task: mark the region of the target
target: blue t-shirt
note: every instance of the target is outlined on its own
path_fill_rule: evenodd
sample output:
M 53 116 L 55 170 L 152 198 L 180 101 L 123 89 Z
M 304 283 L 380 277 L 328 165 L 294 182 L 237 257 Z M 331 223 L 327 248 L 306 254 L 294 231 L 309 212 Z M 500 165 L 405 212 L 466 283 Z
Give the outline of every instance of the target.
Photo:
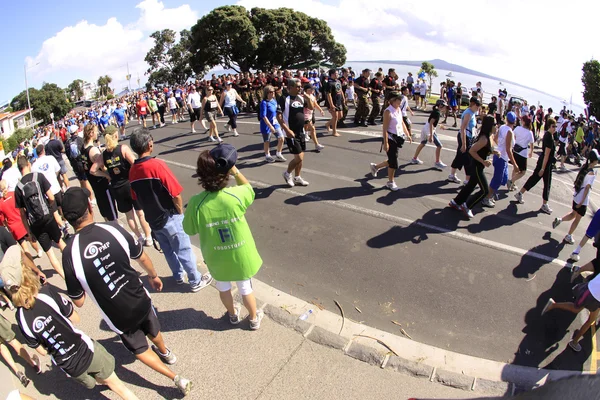
M 447 94 L 449 106 L 453 107 L 457 106 L 455 91 L 455 89 L 453 88 L 448 88 L 447 90 Z
M 590 129 L 588 132 L 585 140 L 587 144 L 591 144 L 594 140 L 594 134 L 593 130 Z
M 277 100 L 273 99 L 269 101 L 265 100 L 261 101 L 260 106 L 259 114 L 260 118 L 260 125 L 261 133 L 273 133 L 265 122 L 264 123 L 263 117 L 266 116 L 267 118 L 276 129 L 279 128 L 279 124 L 278 124 L 276 119 L 277 105 Z
M 120 108 L 118 108 L 113 112 L 113 116 L 116 118 L 117 122 L 124 122 L 125 118 L 125 110 Z
M 100 117 L 100 124 L 104 127 L 108 126 L 109 124 L 109 117 L 106 115 L 102 115 L 104 116 Z
M 465 117 L 469 116 L 469 115 L 473 116 L 470 119 L 468 124 L 466 128 L 466 135 L 469 139 L 473 137 L 473 132 L 475 128 L 476 124 L 476 114 L 469 108 L 467 108 L 463 113 L 461 117 L 461 121 L 463 121 Z

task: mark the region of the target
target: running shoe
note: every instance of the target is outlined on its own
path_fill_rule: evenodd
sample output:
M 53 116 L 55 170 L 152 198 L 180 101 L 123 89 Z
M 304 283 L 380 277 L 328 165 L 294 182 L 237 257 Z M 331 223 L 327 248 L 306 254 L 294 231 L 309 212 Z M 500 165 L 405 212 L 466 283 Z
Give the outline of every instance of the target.
M 293 180 L 294 184 L 300 186 L 308 186 L 309 184 L 310 183 L 306 181 L 300 176 L 295 176 Z
M 419 165 L 423 164 L 423 161 L 417 158 L 413 158 L 412 160 L 411 158 L 411 164 Z
M 555 218 L 552 224 L 552 228 L 555 229 L 559 226 L 562 221 L 562 219 L 557 217 L 558 218 Z
M 288 160 L 281 154 L 277 154 L 275 158 L 277 160 L 275 161 L 284 162 Z
M 153 239 L 150 237 L 146 238 L 145 237 L 144 245 L 147 247 L 151 247 L 154 243 Z
M 564 237 L 564 242 L 571 245 L 575 243 L 574 239 L 573 239 L 572 235 L 568 234 Z
M 157 354 L 160 359 L 164 364 L 171 365 L 175 364 L 177 360 L 177 358 L 174 353 L 172 353 L 167 347 L 167 353 L 163 355 L 155 345 L 152 345 L 151 347 L 153 351 Z
M 458 127 L 457 126 L 457 123 L 456 122 L 451 126 L 454 128 Z
M 393 182 L 387 182 L 385 186 L 390 190 L 392 191 L 396 191 L 400 189 L 398 187 L 395 182 L 396 181 L 391 181 Z
M 448 166 L 444 163 L 440 161 L 441 162 L 436 162 L 434 165 L 435 168 L 441 171 L 442 170 Z
M 519 204 L 524 204 L 523 195 L 521 192 L 517 192 L 514 196 L 516 200 Z
M 209 136 L 209 141 L 214 142 L 217 140 L 212 136 Z
M 251 320 L 249 320 L 251 330 L 257 330 L 260 328 L 261 322 L 264 317 L 264 312 L 261 310 L 257 310 L 257 315 L 255 319 Z
M 19 371 L 16 374 L 17 377 L 23 386 L 23 387 L 27 387 L 28 386 L 30 382 L 29 378 L 27 378 L 23 372 Z
M 225 124 L 224 127 L 224 129 L 228 131 L 229 132 L 231 132 L 231 128 L 229 124 Z
M 579 266 L 573 265 L 570 270 L 571 274 L 570 281 L 572 283 L 580 276 L 581 272 L 581 267 Z
M 560 169 L 561 172 L 567 172 L 567 168 L 565 166 L 561 166 Z
M 273 156 L 267 155 L 269 156 L 265 156 L 265 161 L 268 163 L 273 163 L 275 162 L 275 158 L 271 157 Z
M 543 204 L 541 208 L 540 207 L 540 211 L 549 215 L 551 215 L 553 211 L 548 205 L 549 204 Z
M 294 181 L 291 175 L 291 174 L 286 171 L 284 171 L 282 175 L 285 181 L 289 187 L 293 187 L 295 186 Z
M 463 203 L 460 208 L 462 208 L 461 209 L 467 218 L 471 219 L 475 217 L 474 216 L 471 210 L 467 207 L 466 203 Z
M 235 312 L 234 315 L 232 315 L 228 313 L 229 317 L 229 320 L 232 325 L 238 325 L 241 321 L 240 315 L 241 311 L 241 306 L 238 304 L 234 305 L 234 307 Z
M 571 349 L 576 352 L 580 352 L 582 349 L 581 345 L 580 344 L 575 342 L 572 339 L 568 344 Z
M 452 174 L 450 174 L 447 179 L 447 181 L 455 183 L 460 184 L 462 181 L 454 175 Z
M 541 315 L 544 315 L 555 302 L 552 298 L 550 298 L 543 309 L 541 313 Z
M 191 291 L 193 292 L 197 292 L 204 288 L 208 287 L 213 280 L 213 278 L 209 271 L 203 275 L 202 276 L 201 280 L 197 284 L 191 285 Z
M 580 260 L 580 256 L 579 253 L 575 252 L 574 252 L 570 255 L 569 259 L 574 261 L 578 261 Z
M 240 134 L 236 131 L 234 131 L 233 134 L 234 137 L 238 137 L 239 135 Z
M 372 177 L 376 178 L 375 177 L 377 176 L 378 170 L 375 163 L 370 163 L 370 169 Z
M 461 211 L 461 207 L 452 199 L 449 203 L 449 206 L 454 209 L 460 211 Z
M 508 190 L 511 191 L 513 191 L 513 184 L 512 180 L 508 180 L 506 185 Z
M 316 152 L 319 152 L 325 148 L 325 146 L 320 144 L 317 144 L 316 146 L 315 144 L 315 148 Z
M 42 364 L 37 354 L 33 354 L 31 357 L 32 360 L 34 364 L 35 364 L 34 369 L 37 375 L 41 374 L 42 370 Z
M 181 375 L 177 375 L 174 380 L 174 382 L 176 386 L 184 396 L 186 396 L 190 393 L 192 386 L 192 382 L 189 380 L 180 376 Z
M 482 202 L 482 206 L 490 208 L 494 208 L 495 206 L 495 202 L 494 202 L 489 198 L 485 197 Z
M 197 130 L 193 129 L 192 128 L 191 133 L 196 133 L 196 131 Z
M 217 140 L 219 144 L 223 143 L 223 139 L 221 137 L 217 137 Z

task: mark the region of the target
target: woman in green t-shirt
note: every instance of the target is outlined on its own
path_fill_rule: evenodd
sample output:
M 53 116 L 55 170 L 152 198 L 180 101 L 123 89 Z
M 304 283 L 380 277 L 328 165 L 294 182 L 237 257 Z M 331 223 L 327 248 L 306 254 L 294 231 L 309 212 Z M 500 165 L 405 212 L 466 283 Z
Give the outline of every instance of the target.
M 230 322 L 235 325 L 241 321 L 239 305 L 234 304 L 231 282 L 235 281 L 245 306 L 249 313 L 250 329 L 258 330 L 264 313 L 257 309 L 251 279 L 258 272 L 263 262 L 257 250 L 252 234 L 245 218 L 246 209 L 254 200 L 255 195 L 253 189 L 247 180 L 235 166 L 236 152 L 232 145 L 222 144 L 210 151 L 204 151 L 199 155 L 197 163 L 197 173 L 199 182 L 205 190 L 190 199 L 184 215 L 183 228 L 188 235 L 199 234 L 200 245 L 205 262 L 216 282 L 216 286 L 220 293 L 220 297 L 229 314 Z M 235 178 L 237 186 L 227 187 L 230 174 Z

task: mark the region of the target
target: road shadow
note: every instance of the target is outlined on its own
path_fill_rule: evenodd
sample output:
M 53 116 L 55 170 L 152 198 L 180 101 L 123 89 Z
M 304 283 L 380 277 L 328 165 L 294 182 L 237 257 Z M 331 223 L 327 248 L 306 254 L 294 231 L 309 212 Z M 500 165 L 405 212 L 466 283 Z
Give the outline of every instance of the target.
M 554 258 L 558 257 L 565 244 L 562 240 L 560 242 L 552 237 L 550 232 L 546 232 L 542 238 L 546 242 L 532 248 L 525 254 L 521 258 L 520 262 L 513 270 L 513 276 L 516 278 L 530 279 L 540 268 L 549 263 L 548 261 L 535 257 L 528 256 L 528 253 L 535 253 Z
M 377 202 L 386 205 L 391 205 L 396 201 L 400 199 L 406 199 L 445 194 L 452 194 L 456 193 L 456 186 L 450 186 L 450 183 L 445 181 L 435 181 L 433 182 L 428 182 L 420 183 L 404 188 L 401 187 L 400 190 L 394 192 L 390 191 L 385 195 L 376 199 Z
M 395 225 L 387 231 L 368 240 L 366 243 L 370 248 L 379 249 L 409 242 L 417 244 L 429 239 L 430 234 L 441 234 L 440 230 L 432 228 L 444 221 L 444 229 L 451 231 L 457 230 L 459 219 L 451 216 L 456 212 L 448 207 L 443 209 L 431 209 L 420 218 L 409 225 L 405 227 Z
M 467 228 L 468 232 L 474 234 L 489 231 L 516 224 L 526 219 L 536 217 L 541 211 L 529 211 L 524 213 L 518 214 L 518 210 L 517 203 L 510 202 L 506 208 L 491 214 L 485 216 L 477 223 L 473 224 L 469 224 Z M 492 210 L 493 213 L 496 210 Z
M 188 136 L 196 135 L 195 133 L 187 132 L 185 133 L 180 133 L 162 138 L 158 140 L 156 140 L 152 141 L 156 144 L 161 144 L 174 140 L 181 138 L 190 137 Z
M 383 190 L 384 187 L 377 188 L 368 182 L 369 178 L 365 177 L 364 178 L 356 179 L 355 182 L 359 182 L 361 186 L 360 187 L 354 186 L 339 188 L 335 188 L 322 191 L 308 193 L 305 195 L 297 196 L 289 198 L 284 201 L 286 204 L 299 205 L 303 203 L 323 201 L 323 200 L 330 201 L 339 201 L 359 197 L 368 196 L 372 194 L 376 191 Z
M 381 142 L 383 138 L 379 137 L 370 137 L 368 138 L 358 139 L 348 140 L 349 143 L 355 143 L 360 144 L 376 142 Z

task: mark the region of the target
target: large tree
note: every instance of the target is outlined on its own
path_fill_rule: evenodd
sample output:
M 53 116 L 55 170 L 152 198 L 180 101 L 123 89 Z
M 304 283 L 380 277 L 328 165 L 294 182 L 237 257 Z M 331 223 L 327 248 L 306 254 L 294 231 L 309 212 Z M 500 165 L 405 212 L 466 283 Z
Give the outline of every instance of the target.
M 431 95 L 432 89 L 432 84 L 433 78 L 438 77 L 438 74 L 436 70 L 434 65 L 426 61 L 423 61 L 419 73 L 423 73 L 427 76 L 429 81 L 428 90 Z
M 67 93 L 68 91 L 69 95 L 74 101 L 78 101 L 84 96 L 84 92 L 83 87 L 84 81 L 80 79 L 76 79 L 71 83 L 69 84 L 67 88 Z
M 67 102 L 65 91 L 53 83 L 43 83 L 41 89 L 30 88 L 29 91 L 31 107 L 33 108 L 32 115 L 39 120 L 43 120 L 47 123 L 51 121 L 50 113 L 53 113 L 55 121 L 65 116 L 68 111 L 72 108 L 72 103 Z M 25 90 L 13 98 L 10 104 L 15 111 L 19 110 L 23 110 L 27 108 L 27 96 Z
M 582 81 L 584 88 L 583 97 L 586 104 L 590 104 L 590 115 L 596 115 L 596 113 L 600 112 L 600 62 L 592 59 L 592 60 L 585 62 L 582 69 L 583 73 L 582 77 Z
M 329 27 L 326 22 L 287 8 L 271 9 L 253 8 L 250 12 L 241 6 L 223 6 L 215 9 L 200 19 L 192 28 L 192 66 L 196 72 L 219 65 L 239 71 L 247 71 L 253 69 L 287 68 L 299 63 L 329 63 L 337 65 L 345 64 L 346 50 L 342 44 L 336 42 Z
M 107 96 L 110 92 L 110 88 L 109 86 L 112 81 L 111 77 L 107 75 L 103 75 L 105 76 L 100 76 L 97 81 L 97 85 L 98 89 L 97 95 L 98 97 L 103 96 Z
M 149 65 L 149 69 L 145 72 L 149 76 L 148 83 L 153 86 L 160 84 L 172 85 L 187 81 L 194 73 L 191 66 L 191 34 L 189 30 L 184 30 L 179 33 L 179 41 L 175 31 L 168 29 L 154 32 L 149 36 L 154 39 L 155 44 L 146 55 L 145 60 Z

